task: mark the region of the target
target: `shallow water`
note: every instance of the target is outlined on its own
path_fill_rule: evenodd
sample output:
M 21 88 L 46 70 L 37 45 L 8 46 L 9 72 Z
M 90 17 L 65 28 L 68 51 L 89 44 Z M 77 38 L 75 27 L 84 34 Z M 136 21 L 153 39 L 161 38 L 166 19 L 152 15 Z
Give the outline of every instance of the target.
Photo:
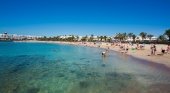
M 19 43 L 5 42 L 1 42 L 0 45 L 0 93 L 170 93 L 170 70 L 162 65 L 156 64 L 142 60 L 137 59 L 129 56 L 120 54 L 116 52 L 110 51 L 106 57 L 101 56 L 102 49 L 93 48 L 80 46 L 64 45 L 55 44 L 35 43 Z

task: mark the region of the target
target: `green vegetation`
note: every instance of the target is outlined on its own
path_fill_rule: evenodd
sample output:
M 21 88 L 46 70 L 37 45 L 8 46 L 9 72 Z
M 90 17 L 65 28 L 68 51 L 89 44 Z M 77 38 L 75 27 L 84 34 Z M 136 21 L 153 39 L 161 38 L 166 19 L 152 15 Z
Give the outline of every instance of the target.
M 142 42 L 145 38 L 146 40 L 147 33 L 146 32 L 142 32 L 138 35 L 142 37 Z
M 153 36 L 154 35 L 148 34 L 147 37 L 149 38 L 150 42 L 151 40 Z
M 94 40 L 94 35 L 91 35 L 88 41 L 93 42 Z
M 48 39 L 45 35 L 43 38 L 39 38 L 36 40 L 45 41 L 68 41 L 73 42 L 74 41 L 78 41 L 79 37 L 77 36 L 69 35 L 69 37 L 65 38 L 61 38 L 60 36 L 52 37 L 48 37 Z
M 168 35 L 167 36 L 169 39 L 169 43 L 170 41 L 170 29 L 169 29 L 165 31 L 164 35 Z
M 166 44 L 170 42 L 170 29 L 169 29 L 167 30 L 166 30 L 164 34 L 159 36 L 156 40 L 156 38 L 154 39 L 153 40 L 154 35 L 144 32 L 139 33 L 139 36 L 141 37 L 139 37 L 133 33 L 117 33 L 114 37 L 114 38 L 116 41 L 127 42 L 132 41 L 130 42 L 137 43 L 135 42 L 142 43 L 157 43 Z M 95 37 L 92 33 L 90 36 L 86 36 L 88 35 L 81 37 L 77 36 L 79 35 L 74 36 L 76 35 L 71 35 L 65 36 L 67 35 L 62 36 L 48 37 L 44 36 L 43 38 L 36 39 L 38 40 L 43 41 L 63 41 L 74 42 L 81 41 L 86 42 L 84 41 L 93 42 L 99 41 L 102 42 L 111 42 L 114 40 L 110 37 L 104 36 L 97 36 Z
M 126 40 L 127 36 L 127 34 L 125 33 L 118 33 L 114 38 L 119 40 L 122 41 Z
M 136 36 L 134 33 L 132 36 L 133 42 L 135 42 Z

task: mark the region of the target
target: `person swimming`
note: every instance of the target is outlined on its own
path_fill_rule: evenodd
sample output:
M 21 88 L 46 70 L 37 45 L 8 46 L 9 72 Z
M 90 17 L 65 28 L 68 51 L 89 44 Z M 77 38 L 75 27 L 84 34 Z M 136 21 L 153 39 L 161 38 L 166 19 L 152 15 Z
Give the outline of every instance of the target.
M 106 57 L 104 56 L 106 56 L 106 52 L 103 51 L 102 54 L 102 56 Z
M 106 53 L 107 52 L 102 52 L 102 55 L 105 55 Z

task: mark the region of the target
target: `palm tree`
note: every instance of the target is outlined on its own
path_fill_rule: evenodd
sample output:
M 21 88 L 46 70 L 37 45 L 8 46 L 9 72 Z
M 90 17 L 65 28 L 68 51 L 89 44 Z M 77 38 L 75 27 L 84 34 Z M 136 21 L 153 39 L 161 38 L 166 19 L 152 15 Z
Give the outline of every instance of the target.
M 123 40 L 126 40 L 127 36 L 126 32 L 125 34 L 124 32 L 122 35 Z
M 103 39 L 103 36 L 100 36 L 100 41 L 104 40 Z
M 132 36 L 134 42 L 135 42 L 136 36 L 134 33 Z
M 106 42 L 107 38 L 107 36 L 105 36 L 103 37 L 105 42 Z
M 88 37 L 86 34 L 85 39 L 86 42 L 88 38 Z
M 57 36 L 55 37 L 51 38 L 55 41 L 59 41 L 59 36 Z
M 124 34 L 120 33 L 119 33 L 113 38 L 120 40 L 120 41 L 124 40 L 124 36 L 125 38 Z
M 158 38 L 158 40 L 162 41 L 166 40 L 166 39 L 164 35 L 160 35 Z
M 153 36 L 154 35 L 148 34 L 147 37 L 149 38 L 150 42 L 151 40 Z
M 114 37 L 114 39 L 117 39 L 121 41 L 121 34 L 119 33 L 115 35 L 117 36 Z
M 169 29 L 167 30 L 166 30 L 164 34 L 168 36 L 169 40 L 170 43 L 170 29 Z
M 128 35 L 127 36 L 131 39 L 133 35 L 133 33 L 128 33 Z
M 71 42 L 75 40 L 75 39 L 74 35 L 69 35 L 68 39 L 67 37 L 66 40 L 67 41 L 71 41 Z
M 90 37 L 89 41 L 92 42 L 94 38 L 94 37 L 93 33 Z
M 147 33 L 143 32 L 142 31 L 139 35 L 142 37 L 142 42 L 145 38 L 146 40 Z
M 81 41 L 87 41 L 87 35 L 83 37 L 82 37 Z
M 97 38 L 98 42 L 100 38 L 98 35 Z
M 110 37 L 108 37 L 107 41 L 110 42 L 112 42 L 112 38 Z
M 78 42 L 79 40 L 79 36 L 77 34 L 76 39 Z

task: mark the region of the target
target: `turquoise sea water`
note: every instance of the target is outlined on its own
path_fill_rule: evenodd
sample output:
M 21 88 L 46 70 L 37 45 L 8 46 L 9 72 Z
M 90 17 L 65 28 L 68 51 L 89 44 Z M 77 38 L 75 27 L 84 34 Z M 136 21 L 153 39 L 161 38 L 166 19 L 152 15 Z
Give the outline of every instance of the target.
M 4 42 L 0 42 L 0 93 L 170 93 L 170 70 L 162 65 L 156 64 L 142 60 L 137 59 L 129 56 L 120 54 L 116 52 L 110 51 L 106 57 L 101 56 L 102 49 L 93 48 L 80 46 L 54 44 L 38 43 L 24 43 Z

